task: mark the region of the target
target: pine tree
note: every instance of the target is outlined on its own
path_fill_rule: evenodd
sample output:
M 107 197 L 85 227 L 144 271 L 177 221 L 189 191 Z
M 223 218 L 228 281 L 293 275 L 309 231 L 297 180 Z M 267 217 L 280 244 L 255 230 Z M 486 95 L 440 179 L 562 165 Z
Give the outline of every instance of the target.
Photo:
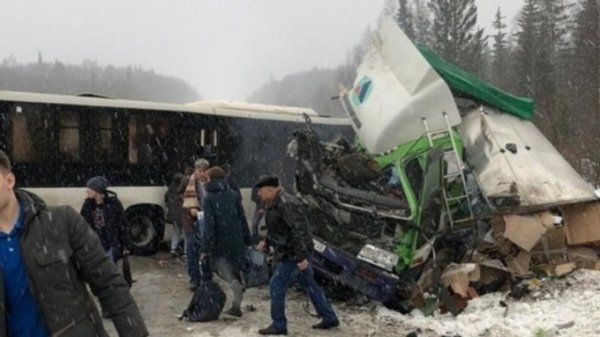
M 589 150 L 594 149 L 596 162 L 600 162 L 600 154 L 597 150 L 600 146 L 600 139 L 598 131 L 600 127 L 600 63 L 598 60 L 600 53 L 600 5 L 598 0 L 583 0 L 582 7 L 576 18 L 576 26 L 574 34 L 575 62 L 574 66 L 575 72 L 575 90 L 578 94 L 574 111 L 578 113 L 577 117 L 580 123 L 580 135 L 593 135 L 594 138 L 590 145 Z
M 493 53 L 492 70 L 491 70 L 493 81 L 495 84 L 504 89 L 509 89 L 509 71 L 508 49 L 505 30 L 507 26 L 504 22 L 504 16 L 502 15 L 500 7 L 498 7 L 493 24 L 492 25 L 496 32 L 493 36 Z
M 431 46 L 433 38 L 432 39 L 431 25 L 432 27 L 431 17 L 431 13 L 428 7 L 428 2 L 425 0 L 414 0 L 414 12 L 413 19 L 415 31 L 416 41 L 421 44 L 428 46 Z
M 550 50 L 551 54 L 551 58 L 555 61 L 561 49 L 566 47 L 566 36 L 568 32 L 569 20 L 568 10 L 573 6 L 565 4 L 564 0 L 539 0 L 539 4 L 541 15 L 541 24 L 543 29 L 540 32 L 544 43 Z
M 388 17 L 392 18 L 395 22 L 396 21 L 396 17 L 398 10 L 397 5 L 398 7 L 398 0 L 385 0 L 383 7 L 381 14 L 380 12 L 379 22 L 381 22 L 383 18 Z
M 476 73 L 480 71 L 482 67 L 482 54 L 485 43 L 483 33 L 483 29 L 476 29 L 477 17 L 477 7 L 474 0 L 432 0 L 429 5 L 434 17 L 433 24 L 433 49 L 450 62 L 454 63 L 466 70 Z
M 398 10 L 396 14 L 396 19 L 399 26 L 404 32 L 412 41 L 416 41 L 416 33 L 413 20 L 413 14 L 410 6 L 407 2 L 407 0 L 399 0 L 399 5 Z
M 517 45 L 515 58 L 516 62 L 515 66 L 515 70 L 517 77 L 517 92 L 522 95 L 535 96 L 535 86 L 537 73 L 536 68 L 536 64 L 537 52 L 539 48 L 539 39 L 538 41 L 540 22 L 540 12 L 536 0 L 526 0 L 526 4 L 522 10 L 518 21 L 519 29 L 517 36 Z
M 547 46 L 548 42 L 544 40 L 547 35 L 542 34 L 548 29 L 547 20 L 544 20 L 539 4 L 540 0 L 526 0 L 519 19 L 519 30 L 517 34 L 517 45 L 515 55 L 515 74 L 518 94 L 534 97 L 536 104 L 536 112 L 534 116 L 534 122 L 551 142 L 557 145 L 559 138 L 558 126 L 553 119 L 555 109 L 554 104 L 555 86 L 552 75 L 554 69 L 551 60 L 551 48 Z
M 556 146 L 560 148 L 566 148 L 572 122 L 569 114 L 564 112 L 572 110 L 573 100 L 573 95 L 567 84 L 572 74 L 562 70 L 568 68 L 565 61 L 569 49 L 568 36 L 568 30 L 572 22 L 567 11 L 573 6 L 565 4 L 565 0 L 539 0 L 541 17 L 539 37 L 540 43 L 540 54 L 538 61 L 543 72 L 539 79 L 540 89 L 543 94 L 541 97 L 543 106 L 548 117 L 549 133 Z

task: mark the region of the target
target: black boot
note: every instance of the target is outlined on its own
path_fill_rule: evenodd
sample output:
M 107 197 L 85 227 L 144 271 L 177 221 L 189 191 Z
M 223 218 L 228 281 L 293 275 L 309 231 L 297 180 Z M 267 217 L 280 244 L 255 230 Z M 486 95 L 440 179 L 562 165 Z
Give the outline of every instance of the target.
M 262 335 L 287 335 L 287 328 L 286 328 L 279 330 L 274 328 L 272 324 L 268 327 L 263 329 L 261 329 L 257 332 Z
M 229 315 L 237 317 L 242 317 L 242 312 L 240 308 L 238 307 L 233 307 L 233 306 L 227 310 L 226 313 Z
M 313 329 L 320 329 L 325 330 L 334 328 L 338 326 L 339 326 L 339 321 L 337 320 L 329 322 L 323 321 L 317 324 L 312 326 Z

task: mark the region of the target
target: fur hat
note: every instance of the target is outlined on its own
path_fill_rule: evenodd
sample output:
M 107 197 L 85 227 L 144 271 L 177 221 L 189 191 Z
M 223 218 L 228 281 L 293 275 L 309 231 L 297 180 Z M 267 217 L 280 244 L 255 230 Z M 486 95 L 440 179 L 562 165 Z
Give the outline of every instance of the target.
M 97 176 L 92 178 L 86 183 L 87 188 L 88 188 L 98 193 L 102 194 L 106 194 L 109 183 L 107 179 L 101 176 Z
M 279 178 L 276 176 L 266 176 L 261 178 L 255 183 L 254 188 L 258 189 L 266 186 L 275 187 L 279 187 Z

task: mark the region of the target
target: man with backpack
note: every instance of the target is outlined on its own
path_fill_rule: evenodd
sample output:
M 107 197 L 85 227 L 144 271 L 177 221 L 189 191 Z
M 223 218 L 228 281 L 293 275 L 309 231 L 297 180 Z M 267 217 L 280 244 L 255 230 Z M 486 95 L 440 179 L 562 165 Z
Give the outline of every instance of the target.
M 241 305 L 244 288 L 241 273 L 245 264 L 246 247 L 251 245 L 250 235 L 246 219 L 239 195 L 230 188 L 225 178 L 225 174 L 220 167 L 212 167 L 206 173 L 209 181 L 205 186 L 207 193 L 203 203 L 204 217 L 204 228 L 202 248 L 204 255 L 209 257 L 214 270 L 228 283 L 234 294 L 231 307 L 226 313 L 238 317 L 242 317 Z

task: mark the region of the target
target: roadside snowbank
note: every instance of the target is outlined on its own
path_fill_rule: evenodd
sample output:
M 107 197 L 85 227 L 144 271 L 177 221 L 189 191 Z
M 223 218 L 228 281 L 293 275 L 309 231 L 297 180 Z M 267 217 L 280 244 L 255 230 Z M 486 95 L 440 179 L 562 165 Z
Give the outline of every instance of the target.
M 600 276 L 600 271 L 580 270 L 562 279 L 546 280 L 527 297 L 520 300 L 507 299 L 505 294 L 497 293 L 489 294 L 470 301 L 465 311 L 455 318 L 449 314 L 424 317 L 419 310 L 407 315 L 403 315 L 383 308 L 379 309 L 378 320 L 385 321 L 393 320 L 423 332 L 420 336 L 428 335 L 432 332 L 445 336 L 478 337 L 549 337 L 557 335 L 564 336 L 600 336 Z M 508 305 L 505 307 L 500 304 L 501 300 Z

